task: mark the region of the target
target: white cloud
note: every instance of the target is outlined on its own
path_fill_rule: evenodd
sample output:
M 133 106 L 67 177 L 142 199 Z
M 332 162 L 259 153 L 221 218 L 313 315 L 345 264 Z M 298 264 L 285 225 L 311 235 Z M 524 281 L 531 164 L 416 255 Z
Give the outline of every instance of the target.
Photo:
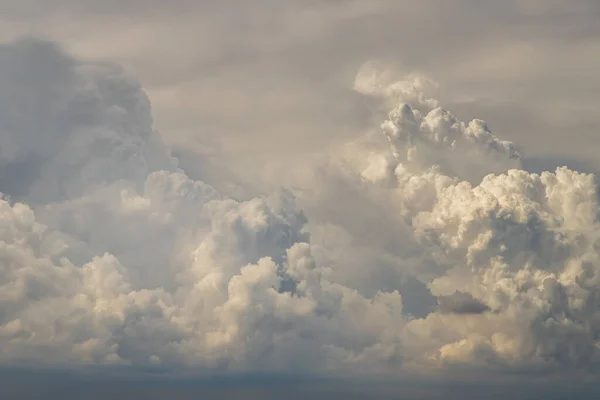
M 594 280 L 599 271 L 595 248 L 598 238 L 598 203 L 595 177 L 563 168 L 537 175 L 513 168 L 501 175 L 486 175 L 478 185 L 466 180 L 463 157 L 452 158 L 457 142 L 446 140 L 454 137 L 480 149 L 475 158 L 463 147 L 460 154 L 467 157 L 469 169 L 475 169 L 476 173 L 497 172 L 491 163 L 499 157 L 509 161 L 517 157 L 512 144 L 495 139 L 480 120 L 465 125 L 443 110 L 435 109 L 424 117 L 403 103 L 383 126 L 384 133 L 391 139 L 392 150 L 399 162 L 396 170 L 399 211 L 407 217 L 417 240 L 431 255 L 438 267 L 429 278 L 429 287 L 434 295 L 449 296 L 460 290 L 494 311 L 473 316 L 465 327 L 463 317 L 430 315 L 426 320 L 408 323 L 408 329 L 445 329 L 447 344 L 434 343 L 433 358 L 443 362 L 472 364 L 511 365 L 555 364 L 573 366 L 596 365 L 598 361 L 595 319 L 599 310 L 593 303 L 597 295 L 596 287 L 583 283 L 589 279 Z M 421 151 L 420 145 L 428 150 L 426 162 L 415 165 L 414 161 Z M 407 157 L 398 149 L 398 137 L 409 143 Z M 474 139 L 466 126 L 477 127 L 483 140 Z

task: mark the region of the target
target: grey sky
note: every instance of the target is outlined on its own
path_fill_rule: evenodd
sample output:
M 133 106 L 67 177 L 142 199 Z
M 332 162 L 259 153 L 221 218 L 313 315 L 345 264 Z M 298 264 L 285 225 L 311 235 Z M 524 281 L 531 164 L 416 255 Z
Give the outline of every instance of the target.
M 108 59 L 122 64 L 140 78 L 153 103 L 157 126 L 170 143 L 199 149 L 215 148 L 237 167 L 254 168 L 257 153 L 271 160 L 290 159 L 325 148 L 338 138 L 349 138 L 364 128 L 368 112 L 351 91 L 352 78 L 362 63 L 371 59 L 383 59 L 402 69 L 425 71 L 440 83 L 443 103 L 465 118 L 482 118 L 488 121 L 493 131 L 523 147 L 529 156 L 551 155 L 556 158 L 586 160 L 593 164 L 598 147 L 596 116 L 599 85 L 596 71 L 600 70 L 600 7 L 595 0 L 561 1 L 432 0 L 428 1 L 285 1 L 263 0 L 250 2 L 234 0 L 223 2 L 174 0 L 167 3 L 155 1 L 52 1 L 0 1 L 3 39 L 25 34 L 37 34 L 56 40 L 73 53 L 88 58 Z M 282 135 L 293 139 L 294 147 L 281 140 Z

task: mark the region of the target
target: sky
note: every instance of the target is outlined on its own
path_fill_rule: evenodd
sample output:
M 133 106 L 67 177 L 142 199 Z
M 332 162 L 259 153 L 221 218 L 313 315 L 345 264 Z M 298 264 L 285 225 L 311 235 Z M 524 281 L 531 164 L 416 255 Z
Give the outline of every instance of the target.
M 600 105 L 600 3 L 594 0 L 431 0 L 427 1 L 357 0 L 158 1 L 154 0 L 0 0 L 0 378 L 3 395 L 21 398 L 208 398 L 380 398 L 595 398 L 600 362 L 600 215 L 596 171 L 600 170 L 597 110 Z

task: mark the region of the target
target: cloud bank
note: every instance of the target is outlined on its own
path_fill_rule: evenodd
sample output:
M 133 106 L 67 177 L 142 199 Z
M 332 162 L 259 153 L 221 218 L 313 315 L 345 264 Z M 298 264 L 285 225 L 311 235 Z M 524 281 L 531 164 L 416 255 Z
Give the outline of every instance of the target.
M 243 200 L 230 199 L 209 184 L 189 177 L 153 128 L 150 103 L 139 84 L 116 66 L 75 60 L 50 43 L 22 39 L 0 47 L 0 191 L 5 194 L 0 202 L 0 361 L 2 365 L 126 365 L 156 368 L 189 368 L 225 372 L 295 371 L 349 375 L 364 372 L 385 376 L 408 372 L 483 370 L 560 372 L 579 369 L 597 375 L 600 326 L 600 279 L 598 201 L 595 176 L 563 168 L 535 175 L 520 169 L 521 157 L 514 145 L 493 135 L 483 120 L 461 121 L 428 96 L 429 79 L 415 75 L 393 80 L 369 64 L 358 73 L 354 89 L 390 109 L 377 134 L 367 134 L 322 163 L 288 175 L 290 189 Z

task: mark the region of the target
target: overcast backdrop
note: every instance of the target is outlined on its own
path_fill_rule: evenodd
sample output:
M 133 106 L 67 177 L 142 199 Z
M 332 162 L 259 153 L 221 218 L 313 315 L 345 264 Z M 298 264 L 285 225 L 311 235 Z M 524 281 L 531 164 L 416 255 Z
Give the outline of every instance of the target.
M 156 125 L 168 143 L 201 149 L 219 147 L 219 154 L 252 164 L 257 152 L 270 158 L 283 158 L 321 149 L 340 137 L 350 137 L 362 129 L 367 118 L 362 102 L 351 93 L 353 78 L 361 64 L 372 59 L 383 59 L 400 69 L 425 71 L 441 85 L 445 105 L 464 118 L 481 118 L 508 139 L 526 148 L 529 157 L 566 158 L 597 165 L 597 111 L 600 62 L 600 4 L 594 0 L 561 1 L 555 0 L 491 0 L 365 1 L 323 0 L 295 1 L 261 0 L 199 1 L 175 0 L 167 2 L 148 0 L 103 1 L 89 0 L 26 0 L 0 2 L 1 36 L 5 41 L 23 35 L 36 35 L 56 41 L 73 54 L 90 59 L 109 60 L 121 64 L 139 78 L 153 103 Z
M 600 78 L 600 2 L 596 0 L 255 0 L 194 1 L 190 0 L 0 0 L 0 229 L 0 394 L 17 398 L 168 398 L 204 395 L 219 398 L 277 398 L 295 393 L 320 398 L 451 398 L 568 396 L 595 398 L 593 383 L 600 374 L 600 218 L 595 174 L 600 168 Z M 346 386 L 357 374 L 370 379 L 365 385 Z M 74 375 L 73 366 L 108 368 Z M 558 376 L 572 383 L 550 383 Z

